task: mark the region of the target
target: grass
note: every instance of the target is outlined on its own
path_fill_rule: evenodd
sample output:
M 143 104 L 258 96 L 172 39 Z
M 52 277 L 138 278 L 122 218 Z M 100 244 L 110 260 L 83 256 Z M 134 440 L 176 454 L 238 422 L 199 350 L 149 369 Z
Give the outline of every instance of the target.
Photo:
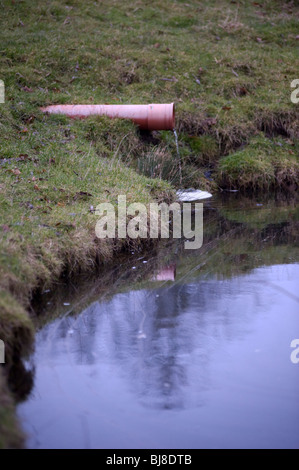
M 267 191 L 279 187 L 283 189 L 288 188 L 295 185 L 299 175 L 299 161 L 296 155 L 298 148 L 298 143 L 295 145 L 293 141 L 276 138 L 270 139 L 261 134 L 249 140 L 248 145 L 234 153 L 220 159 L 218 169 L 218 180 L 220 184 L 231 189 L 259 190 L 263 189 Z
M 58 125 L 54 136 L 51 130 L 37 130 L 37 139 L 42 138 L 44 143 L 42 151 L 36 151 L 34 130 L 29 143 L 23 149 L 23 153 L 7 158 L 2 165 L 2 188 L 0 199 L 4 217 L 1 234 L 3 250 L 2 255 L 2 286 L 15 289 L 15 293 L 22 301 L 29 293 L 29 299 L 38 282 L 45 282 L 51 277 L 60 275 L 63 270 L 90 269 L 95 265 L 96 255 L 103 259 L 111 258 L 114 248 L 112 243 L 96 240 L 94 230 L 97 219 L 95 208 L 100 202 L 111 202 L 116 205 L 118 194 L 126 194 L 128 203 L 137 200 L 146 204 L 154 198 L 169 198 L 170 186 L 161 180 L 151 180 L 137 173 L 119 161 L 116 149 L 110 150 L 108 142 L 105 146 L 106 155 L 98 156 L 98 146 L 87 143 L 83 136 L 90 133 L 92 122 L 85 126 L 78 123 L 72 128 L 72 134 L 68 134 L 70 125 Z M 132 133 L 133 125 L 121 121 L 113 123 L 108 139 L 117 139 L 120 145 L 120 136 L 129 129 Z
M 130 247 L 129 241 L 99 241 L 94 234 L 96 219 L 94 209 L 100 201 L 116 204 L 118 194 L 126 194 L 128 202 L 172 199 L 182 177 L 183 185 L 213 191 L 233 188 L 260 191 L 282 188 L 290 191 L 298 186 L 298 140 L 299 130 L 298 105 L 291 102 L 291 81 L 298 77 L 297 45 L 299 9 L 294 3 L 275 0 L 262 2 L 242 1 L 134 1 L 101 0 L 97 2 L 73 0 L 61 1 L 0 0 L 1 14 L 0 78 L 5 84 L 5 103 L 0 105 L 0 319 L 0 338 L 5 337 L 9 345 L 7 351 L 11 360 L 17 350 L 24 355 L 33 343 L 32 324 L 27 311 L 36 292 L 45 290 L 63 275 L 91 270 L 112 259 L 115 253 Z M 41 106 L 58 103 L 143 103 L 176 102 L 176 126 L 179 137 L 180 159 L 177 156 L 172 132 L 141 133 L 131 122 L 98 118 L 81 121 L 72 121 L 63 116 L 46 116 L 39 110 Z

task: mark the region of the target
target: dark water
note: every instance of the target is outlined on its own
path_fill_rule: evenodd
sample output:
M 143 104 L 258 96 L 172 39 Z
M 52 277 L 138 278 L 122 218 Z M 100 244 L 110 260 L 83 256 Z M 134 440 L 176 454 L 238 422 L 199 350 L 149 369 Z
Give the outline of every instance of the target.
M 292 340 L 299 338 L 299 264 L 297 238 L 298 210 L 293 201 L 260 201 L 234 196 L 225 201 L 212 200 L 204 202 L 204 244 L 201 250 L 184 250 L 181 244 L 170 244 L 155 254 L 135 256 L 108 277 L 99 297 L 94 290 L 82 311 L 78 306 L 83 295 L 78 288 L 46 302 L 54 320 L 41 327 L 36 339 L 36 350 L 29 363 L 35 368 L 33 389 L 27 401 L 19 405 L 18 412 L 28 437 L 28 448 L 244 448 L 299 448 L 299 363 L 291 362 Z

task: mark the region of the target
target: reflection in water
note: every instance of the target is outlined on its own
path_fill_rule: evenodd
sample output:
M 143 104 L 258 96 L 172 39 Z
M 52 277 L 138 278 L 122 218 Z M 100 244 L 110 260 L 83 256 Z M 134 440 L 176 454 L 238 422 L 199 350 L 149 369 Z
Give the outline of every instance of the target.
M 32 390 L 34 382 L 34 378 L 35 370 L 33 366 L 27 366 L 19 357 L 15 357 L 12 365 L 10 366 L 8 376 L 8 383 L 10 390 L 13 394 L 16 401 L 20 402 L 27 399 Z
M 36 430 L 29 441 L 33 447 L 38 447 L 34 439 L 37 434 L 41 446 L 84 446 L 79 429 L 72 442 L 57 426 L 61 411 L 71 418 L 70 428 L 80 428 L 80 415 L 85 415 L 85 426 L 93 427 L 92 445 L 98 447 L 143 446 L 139 440 L 140 430 L 151 416 L 155 417 L 154 430 L 155 446 L 180 448 L 183 444 L 193 447 L 208 446 L 206 432 L 214 446 L 264 446 L 297 446 L 299 442 L 298 372 L 290 360 L 290 342 L 298 328 L 298 301 L 293 297 L 299 273 L 299 264 L 258 269 L 250 275 L 225 281 L 192 279 L 188 282 L 154 290 L 132 291 L 115 295 L 111 301 L 94 303 L 77 317 L 66 317 L 45 327 L 38 335 L 36 357 L 36 395 L 26 404 L 19 408 L 26 422 L 28 415 Z M 225 436 L 222 419 L 227 419 L 228 428 L 239 429 L 238 435 Z M 124 430 L 130 413 L 130 439 Z M 99 427 L 108 430 L 108 435 L 99 437 Z M 275 289 L 276 283 L 286 291 L 284 296 Z M 175 430 L 167 429 L 171 421 L 176 426 Z M 144 445 L 152 441 L 151 430 Z M 140 321 L 143 321 L 143 336 L 140 336 Z M 205 429 L 197 430 L 199 422 Z M 171 415 L 157 414 L 158 410 Z M 253 434 L 251 426 L 258 426 Z
M 152 280 L 161 281 L 175 281 L 176 271 L 176 264 L 172 264 L 162 268 L 152 279 Z
M 35 387 L 30 399 L 18 408 L 27 432 L 29 447 L 155 448 L 250 447 L 299 447 L 299 366 L 290 361 L 290 341 L 299 337 L 298 288 L 299 264 L 285 264 L 292 261 L 294 245 L 293 225 L 288 221 L 278 232 L 259 213 L 243 220 L 236 210 L 226 209 L 226 218 L 212 216 L 206 230 L 206 249 L 189 253 L 178 250 L 169 261 L 153 266 L 156 273 L 138 277 L 138 264 L 134 263 L 135 289 L 118 292 L 108 300 L 97 300 L 79 314 L 63 316 L 42 328 L 37 337 L 36 350 L 33 360 L 36 366 Z M 271 259 L 280 264 L 252 269 L 259 265 L 271 264 Z M 208 214 L 215 213 L 212 206 Z

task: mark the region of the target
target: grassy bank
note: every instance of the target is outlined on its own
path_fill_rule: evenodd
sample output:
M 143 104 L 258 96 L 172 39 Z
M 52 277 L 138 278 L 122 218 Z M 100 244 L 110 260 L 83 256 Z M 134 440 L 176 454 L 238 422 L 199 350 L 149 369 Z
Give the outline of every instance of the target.
M 260 3 L 248 1 L 135 1 L 56 1 L 2 0 L 1 5 L 0 79 L 5 83 L 5 103 L 0 105 L 0 241 L 0 338 L 6 342 L 7 364 L 3 369 L 5 375 L 16 356 L 28 352 L 33 341 L 33 328 L 27 310 L 36 291 L 46 289 L 63 275 L 90 270 L 112 258 L 115 253 L 130 247 L 129 241 L 99 242 L 94 233 L 96 218 L 94 210 L 99 202 L 116 203 L 118 194 L 126 194 L 128 202 L 137 201 L 147 204 L 152 200 L 170 200 L 173 196 L 172 189 L 180 184 L 180 166 L 184 186 L 217 191 L 221 189 L 270 190 L 282 187 L 289 191 L 296 187 L 298 179 L 298 138 L 299 132 L 298 105 L 291 102 L 291 81 L 298 77 L 297 45 L 299 8 L 292 4 L 273 0 Z M 172 132 L 142 133 L 130 122 L 100 118 L 83 121 L 72 121 L 62 116 L 46 116 L 39 111 L 40 106 L 59 103 L 142 103 L 176 102 L 180 153 L 179 161 Z M 0 435 L 7 436 L 0 446 L 16 445 L 13 420 L 10 440 L 8 424 L 3 428 L 0 419 Z M 10 398 L 0 401 L 0 414 L 7 403 L 12 403 Z
M 0 432 L 0 449 L 19 448 L 23 446 L 23 435 L 19 428 L 15 415 L 15 411 L 14 404 L 13 400 L 7 388 L 6 380 L 0 372 Z

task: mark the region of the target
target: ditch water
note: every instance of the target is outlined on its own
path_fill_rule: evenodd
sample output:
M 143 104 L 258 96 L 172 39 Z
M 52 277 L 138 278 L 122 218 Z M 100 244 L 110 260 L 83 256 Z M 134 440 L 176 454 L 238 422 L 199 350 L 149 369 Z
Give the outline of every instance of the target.
M 46 292 L 37 319 L 38 328 L 35 351 L 26 366 L 32 371 L 33 387 L 26 400 L 18 405 L 18 415 L 26 433 L 28 448 L 102 448 L 106 449 L 163 448 L 175 449 L 208 448 L 299 448 L 299 349 L 290 346 L 292 341 L 299 338 L 299 288 L 298 207 L 293 200 L 279 199 L 264 200 L 232 194 L 221 198 L 213 197 L 204 201 L 204 243 L 200 250 L 186 250 L 179 240 L 162 244 L 153 253 L 133 253 L 105 271 L 98 279 L 86 280 L 78 285 L 58 286 L 55 295 Z

